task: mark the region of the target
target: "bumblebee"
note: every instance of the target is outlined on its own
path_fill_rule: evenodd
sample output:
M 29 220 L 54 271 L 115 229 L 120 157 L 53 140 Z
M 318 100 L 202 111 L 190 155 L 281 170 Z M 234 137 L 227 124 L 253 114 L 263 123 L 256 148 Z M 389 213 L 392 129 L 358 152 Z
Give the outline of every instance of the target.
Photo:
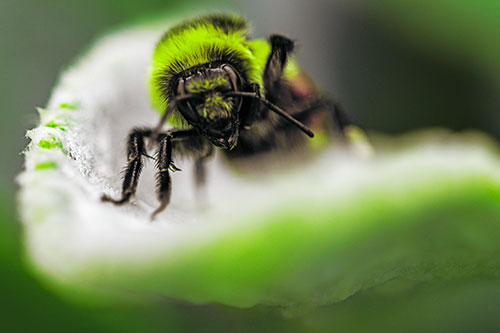
M 331 99 L 321 93 L 293 59 L 294 42 L 288 38 L 280 35 L 271 35 L 268 40 L 249 38 L 249 23 L 239 15 L 219 13 L 207 15 L 183 22 L 173 27 L 165 33 L 157 44 L 153 55 L 149 80 L 150 95 L 153 107 L 158 110 L 161 116 L 158 125 L 153 128 L 133 128 L 128 137 L 128 160 L 124 173 L 121 198 L 116 200 L 104 194 L 101 200 L 120 205 L 126 203 L 135 194 L 139 178 L 148 149 L 157 146 L 156 160 L 157 168 L 157 192 L 160 205 L 152 214 L 152 219 L 169 205 L 171 193 L 171 173 L 178 170 L 173 161 L 173 156 L 189 156 L 195 160 L 195 178 L 197 184 L 203 184 L 205 177 L 204 161 L 213 154 L 214 147 L 222 149 L 229 159 L 243 158 L 270 151 L 285 151 L 293 149 L 314 135 L 312 130 L 342 133 L 350 122 L 348 118 Z M 172 129 L 161 131 L 166 122 Z M 145 144 L 145 139 L 149 140 L 150 146 Z

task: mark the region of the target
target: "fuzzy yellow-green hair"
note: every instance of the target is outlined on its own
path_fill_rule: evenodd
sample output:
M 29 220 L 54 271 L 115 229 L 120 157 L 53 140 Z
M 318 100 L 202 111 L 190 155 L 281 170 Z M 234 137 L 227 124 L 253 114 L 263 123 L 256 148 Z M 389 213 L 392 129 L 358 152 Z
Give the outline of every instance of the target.
M 226 89 L 231 89 L 231 84 L 226 76 L 210 74 L 202 78 L 196 78 L 189 81 L 187 85 L 189 92 L 196 93 L 204 93 L 205 97 L 203 103 L 196 104 L 195 108 L 199 115 L 207 119 L 214 119 L 217 117 L 229 117 L 233 106 L 233 98 L 225 98 L 220 92 L 213 90 L 218 87 L 223 87 Z
M 168 101 L 173 95 L 173 82 L 178 74 L 198 65 L 213 62 L 222 62 L 231 64 L 238 72 L 245 83 L 255 83 L 262 87 L 262 76 L 271 47 L 267 41 L 259 39 L 251 41 L 248 36 L 250 27 L 245 19 L 237 15 L 231 14 L 211 14 L 191 20 L 186 21 L 168 30 L 158 43 L 154 52 L 150 69 L 149 88 L 152 105 L 158 112 L 163 113 L 167 107 Z M 184 127 L 178 113 L 174 111 L 167 121 L 177 127 Z M 289 65 L 285 68 L 285 76 L 294 75 L 297 70 L 297 66 L 293 61 L 289 61 Z

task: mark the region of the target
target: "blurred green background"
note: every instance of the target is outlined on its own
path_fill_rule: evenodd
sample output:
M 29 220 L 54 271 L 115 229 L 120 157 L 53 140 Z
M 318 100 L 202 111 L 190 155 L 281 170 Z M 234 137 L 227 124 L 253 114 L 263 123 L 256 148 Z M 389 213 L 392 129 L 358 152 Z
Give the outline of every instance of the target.
M 242 13 L 253 22 L 255 37 L 264 37 L 272 33 L 282 33 L 297 40 L 297 59 L 322 88 L 337 98 L 359 123 L 367 129 L 395 134 L 422 127 L 446 127 L 457 130 L 480 129 L 500 139 L 500 96 L 500 3 L 496 1 L 429 0 L 413 1 L 384 0 L 378 1 L 271 0 L 235 1 L 103 0 L 70 1 L 1 0 L 0 5 L 1 70 L 0 81 L 1 138 L 0 207 L 0 273 L 2 277 L 0 311 L 1 324 L 18 331 L 35 330 L 77 330 L 154 331 L 169 327 L 187 331 L 202 328 L 220 330 L 316 331 L 332 325 L 338 328 L 370 328 L 370 321 L 361 324 L 353 314 L 361 313 L 389 328 L 404 328 L 407 321 L 389 320 L 395 312 L 428 328 L 459 327 L 466 329 L 499 327 L 494 319 L 495 309 L 491 308 L 454 319 L 452 314 L 488 299 L 488 304 L 500 304 L 500 292 L 487 283 L 450 285 L 434 290 L 422 290 L 403 302 L 399 298 L 389 305 L 368 294 L 315 312 L 304 318 L 286 319 L 275 309 L 263 308 L 240 310 L 219 306 L 196 306 L 169 301 L 155 305 L 109 305 L 99 308 L 68 304 L 48 291 L 26 271 L 21 260 L 20 230 L 15 213 L 15 176 L 22 168 L 22 157 L 19 153 L 26 146 L 25 131 L 37 123 L 36 106 L 44 106 L 60 73 L 104 31 L 127 22 L 188 7 L 201 10 L 230 9 Z M 439 304 L 448 320 L 443 322 L 433 317 L 432 307 L 441 296 L 445 297 Z M 405 309 L 420 310 L 420 315 Z

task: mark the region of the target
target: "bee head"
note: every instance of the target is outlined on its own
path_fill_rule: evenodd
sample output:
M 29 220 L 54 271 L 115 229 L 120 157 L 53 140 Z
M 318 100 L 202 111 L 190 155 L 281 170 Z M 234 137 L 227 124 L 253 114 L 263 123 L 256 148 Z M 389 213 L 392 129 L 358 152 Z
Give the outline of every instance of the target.
M 226 94 L 230 92 L 240 91 L 241 81 L 233 68 L 226 63 L 216 67 L 202 66 L 187 76 L 179 78 L 176 91 L 176 96 L 191 95 L 196 97 L 178 103 L 177 107 L 182 115 L 188 123 L 197 129 L 199 133 L 216 146 L 228 149 L 232 149 L 236 145 L 238 137 L 239 121 L 239 112 L 242 102 L 240 97 L 227 97 Z

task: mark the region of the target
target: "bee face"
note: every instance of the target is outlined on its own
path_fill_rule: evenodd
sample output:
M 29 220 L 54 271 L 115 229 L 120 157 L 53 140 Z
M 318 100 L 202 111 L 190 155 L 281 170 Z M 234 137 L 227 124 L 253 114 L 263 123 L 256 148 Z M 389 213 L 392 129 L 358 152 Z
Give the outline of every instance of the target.
M 181 96 L 190 94 L 198 97 L 178 104 L 179 110 L 189 124 L 197 129 L 199 133 L 216 146 L 227 149 L 231 149 L 236 145 L 238 137 L 239 119 L 239 110 L 241 106 L 241 98 L 237 97 L 228 97 L 224 94 L 239 90 L 239 79 L 232 67 L 226 64 L 214 68 L 202 67 L 195 72 L 185 77 L 179 79 L 176 92 L 176 96 Z

